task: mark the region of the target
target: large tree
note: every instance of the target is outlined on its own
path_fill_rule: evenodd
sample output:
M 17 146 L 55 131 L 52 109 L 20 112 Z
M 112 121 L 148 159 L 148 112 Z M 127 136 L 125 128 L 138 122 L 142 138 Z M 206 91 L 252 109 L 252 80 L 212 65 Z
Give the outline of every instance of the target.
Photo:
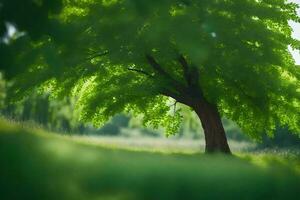
M 287 46 L 300 50 L 300 43 L 291 36 L 292 30 L 288 24 L 289 20 L 300 22 L 300 18 L 296 14 L 296 5 L 282 0 L 145 0 L 64 0 L 60 14 L 47 14 L 52 28 L 36 40 L 29 34 L 22 38 L 25 43 L 23 50 L 14 59 L 13 65 L 27 67 L 29 72 L 15 77 L 15 94 L 22 94 L 30 88 L 38 86 L 55 94 L 66 95 L 70 92 L 79 98 L 78 105 L 84 120 L 93 122 L 97 125 L 104 122 L 117 113 L 126 112 L 143 116 L 145 125 L 164 126 L 168 135 L 177 131 L 181 117 L 180 111 L 170 107 L 172 99 L 193 109 L 200 118 L 205 134 L 206 152 L 230 152 L 221 118 L 223 116 L 233 120 L 249 135 L 258 139 L 265 133 L 271 136 L 277 125 L 285 126 L 295 133 L 300 133 L 300 69 L 296 66 Z

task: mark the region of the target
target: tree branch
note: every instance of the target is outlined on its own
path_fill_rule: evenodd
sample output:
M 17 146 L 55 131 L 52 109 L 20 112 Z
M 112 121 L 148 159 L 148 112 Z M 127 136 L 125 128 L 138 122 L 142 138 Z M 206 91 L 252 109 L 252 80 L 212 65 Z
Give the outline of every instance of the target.
M 200 85 L 199 84 L 199 70 L 194 66 L 190 66 L 183 55 L 181 55 L 178 57 L 178 61 L 181 65 L 184 73 L 184 77 L 188 85 L 188 89 L 192 95 L 193 96 L 195 96 L 199 98 L 203 98 L 203 92 Z
M 172 78 L 160 65 L 153 57 L 147 54 L 146 53 L 146 57 L 148 62 L 152 67 L 155 71 L 157 71 L 160 75 L 164 76 L 169 79 L 173 79 Z
M 153 69 L 154 69 L 158 76 L 160 75 L 163 80 L 166 81 L 166 85 L 163 85 L 160 92 L 162 95 L 170 97 L 181 103 L 188 105 L 190 105 L 194 104 L 196 99 L 196 101 L 203 98 L 203 93 L 200 86 L 198 84 L 199 75 L 198 70 L 195 66 L 194 68 L 189 67 L 188 63 L 187 62 L 183 56 L 179 58 L 181 64 L 184 69 L 185 73 L 185 77 L 187 77 L 187 81 L 189 82 L 187 87 L 185 84 L 184 84 L 173 78 L 170 74 L 166 72 L 158 62 L 151 56 L 147 54 L 146 53 L 146 57 L 148 62 Z
M 154 59 L 155 58 L 151 56 L 147 54 L 146 53 L 146 57 L 148 61 L 148 62 L 153 69 L 159 74 L 156 75 L 160 76 L 167 82 L 168 86 L 168 87 L 172 87 L 181 94 L 186 94 L 188 91 L 186 87 L 175 79 L 161 67 L 161 65 Z
M 136 72 L 147 76 L 151 78 L 154 78 L 154 76 L 147 72 L 142 70 L 131 68 L 127 68 L 128 70 Z
M 189 87 L 190 86 L 192 85 L 192 81 L 191 72 L 190 68 L 186 60 L 183 55 L 180 55 L 178 59 L 178 60 L 182 67 L 184 74 L 184 76 Z
M 193 85 L 193 76 L 191 72 L 191 83 L 192 85 L 187 87 L 182 83 L 173 78 L 170 74 L 166 72 L 156 60 L 151 56 L 147 54 L 146 53 L 146 57 L 151 67 L 166 81 L 166 85 L 162 87 L 162 91 L 159 92 L 164 96 L 168 96 L 174 99 L 179 102 L 187 105 L 191 105 L 195 99 L 196 98 L 201 98 L 203 97 L 201 89 L 198 91 L 199 87 L 198 89 L 197 84 Z M 185 60 L 181 60 L 186 68 L 187 69 L 188 69 L 188 65 L 186 61 Z
M 94 50 L 94 52 L 90 54 L 87 58 L 87 60 L 90 60 L 95 58 L 100 57 L 107 55 L 108 55 L 109 52 L 108 51 L 100 52 L 95 52 Z
M 186 105 L 191 105 L 192 101 L 193 101 L 190 97 L 185 94 L 181 95 L 183 94 L 177 94 L 176 92 L 172 92 L 171 90 L 166 89 L 162 89 L 160 92 L 161 95 L 167 96 L 172 98 L 178 102 Z
M 176 111 L 176 107 L 178 102 L 179 101 L 175 100 L 174 104 L 170 105 L 170 107 L 173 107 L 173 112 L 175 116 Z

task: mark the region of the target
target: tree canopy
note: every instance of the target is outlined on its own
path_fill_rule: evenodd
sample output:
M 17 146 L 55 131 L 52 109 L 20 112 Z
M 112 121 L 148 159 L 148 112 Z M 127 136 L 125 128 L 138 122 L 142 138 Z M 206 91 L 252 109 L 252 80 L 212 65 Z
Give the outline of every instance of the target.
M 272 134 L 277 125 L 286 126 L 295 133 L 300 133 L 300 68 L 296 66 L 288 47 L 300 50 L 300 42 L 291 36 L 292 30 L 288 23 L 291 20 L 300 22 L 296 12 L 297 5 L 283 0 L 149 0 L 64 0 L 53 6 L 47 0 L 39 1 L 27 0 L 27 2 L 45 9 L 37 12 L 17 13 L 18 17 L 11 17 L 7 19 L 1 15 L 0 20 L 12 21 L 22 31 L 28 31 L 25 36 L 12 40 L 10 44 L 0 44 L 1 48 L 5 49 L 5 54 L 10 53 L 10 57 L 0 58 L 1 69 L 14 74 L 14 94 L 21 96 L 35 87 L 48 91 L 53 95 L 74 95 L 78 97 L 78 108 L 81 112 L 82 119 L 100 125 L 116 114 L 122 112 L 128 112 L 142 116 L 146 125 L 165 127 L 168 134 L 175 133 L 181 120 L 180 110 L 173 110 L 171 98 L 186 105 L 186 99 L 200 96 L 204 96 L 207 101 L 216 106 L 220 114 L 236 122 L 244 132 L 255 138 L 260 138 L 263 133 Z M 1 10 L 6 9 L 7 1 L 1 1 Z M 44 16 L 37 21 L 28 16 Z M 17 22 L 22 18 L 29 24 Z M 22 73 L 16 73 L 18 68 Z

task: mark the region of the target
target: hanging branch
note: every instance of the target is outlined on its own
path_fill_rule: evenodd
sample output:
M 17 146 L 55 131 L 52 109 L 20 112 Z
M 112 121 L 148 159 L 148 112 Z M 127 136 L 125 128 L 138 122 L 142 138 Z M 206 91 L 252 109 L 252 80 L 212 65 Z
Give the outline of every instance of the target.
M 176 112 L 176 107 L 178 102 L 179 101 L 175 100 L 174 104 L 170 105 L 171 108 L 172 106 L 174 110 L 173 111 L 174 116 Z

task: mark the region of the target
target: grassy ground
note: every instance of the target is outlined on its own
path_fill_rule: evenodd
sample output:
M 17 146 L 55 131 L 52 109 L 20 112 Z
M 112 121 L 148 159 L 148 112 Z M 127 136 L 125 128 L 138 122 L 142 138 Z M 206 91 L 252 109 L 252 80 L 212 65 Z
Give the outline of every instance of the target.
M 145 136 L 131 137 L 117 136 L 119 137 L 111 136 L 73 136 L 68 137 L 74 141 L 86 143 L 93 145 L 105 147 L 110 148 L 114 148 L 131 150 L 152 152 L 169 153 L 182 153 L 191 154 L 200 153 L 204 151 L 205 143 L 204 138 L 200 139 L 184 138 L 168 137 L 170 138 L 162 137 L 155 137 Z M 255 143 L 245 142 L 241 142 L 230 140 L 229 143 L 232 151 L 237 152 L 246 152 L 253 151 L 256 147 Z
M 38 130 L 25 129 L 0 120 L 0 199 L 7 200 L 23 199 L 56 200 L 64 199 L 115 200 L 146 200 L 221 199 L 297 199 L 300 194 L 300 159 L 297 155 L 289 154 L 284 155 L 270 154 L 240 154 L 233 156 L 223 156 L 219 155 L 209 156 L 198 153 L 172 153 L 172 151 L 151 152 L 146 149 L 132 151 L 127 148 L 120 149 L 115 146 L 99 142 L 93 143 L 89 140 L 55 135 Z

